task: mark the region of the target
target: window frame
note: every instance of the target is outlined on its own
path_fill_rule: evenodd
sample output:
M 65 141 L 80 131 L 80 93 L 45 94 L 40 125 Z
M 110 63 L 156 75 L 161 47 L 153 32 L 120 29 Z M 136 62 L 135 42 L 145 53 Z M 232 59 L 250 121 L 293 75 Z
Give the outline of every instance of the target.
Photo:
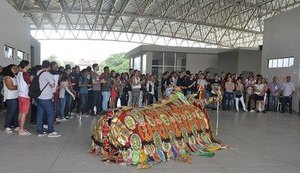
M 268 69 L 281 68 L 289 68 L 294 66 L 294 60 L 295 60 L 294 56 L 289 56 L 287 57 L 273 58 L 267 59 L 267 67 Z M 287 61 L 287 65 L 286 66 L 285 61 Z

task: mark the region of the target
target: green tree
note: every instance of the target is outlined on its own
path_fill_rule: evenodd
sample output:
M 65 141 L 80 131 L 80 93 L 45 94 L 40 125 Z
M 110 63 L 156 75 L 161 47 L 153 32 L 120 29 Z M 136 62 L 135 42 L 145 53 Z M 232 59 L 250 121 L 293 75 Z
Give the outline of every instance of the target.
M 66 65 L 68 64 L 72 67 L 76 66 L 75 65 L 75 63 L 71 61 L 63 61 L 63 64 Z
M 126 72 L 128 71 L 129 65 L 129 58 L 125 57 L 125 53 L 116 53 L 118 54 L 113 54 L 109 56 L 106 60 L 99 65 L 101 72 L 105 66 L 107 66 L 112 70 L 114 70 L 119 73 Z
M 59 61 L 57 56 L 56 55 L 52 55 L 45 60 L 47 60 L 51 62 L 55 61 L 58 65 L 58 66 L 62 66 L 64 64 Z

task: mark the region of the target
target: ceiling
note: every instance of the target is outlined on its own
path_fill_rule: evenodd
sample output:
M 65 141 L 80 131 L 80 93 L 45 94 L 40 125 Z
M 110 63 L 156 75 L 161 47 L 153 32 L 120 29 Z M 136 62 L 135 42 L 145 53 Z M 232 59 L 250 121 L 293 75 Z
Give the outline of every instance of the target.
M 31 32 L 34 37 L 38 39 L 66 39 L 111 40 L 141 43 L 196 47 L 256 47 L 262 44 L 263 28 L 264 20 L 268 18 L 299 6 L 300 0 L 7 0 L 10 4 L 27 18 L 31 27 Z

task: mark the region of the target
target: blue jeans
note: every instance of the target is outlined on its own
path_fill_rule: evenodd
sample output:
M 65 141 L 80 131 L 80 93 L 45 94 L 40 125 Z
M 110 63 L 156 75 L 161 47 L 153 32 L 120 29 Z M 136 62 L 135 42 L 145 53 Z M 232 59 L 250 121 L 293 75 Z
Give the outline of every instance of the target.
M 18 121 L 19 112 L 18 103 L 18 99 L 10 99 L 6 100 L 7 111 L 6 113 L 5 124 L 5 128 L 10 127 L 12 124 L 15 128 L 19 126 Z
M 47 120 L 48 129 L 48 133 L 50 133 L 54 132 L 54 128 L 53 123 L 54 125 L 55 111 L 54 104 L 52 101 L 52 99 L 47 99 L 45 100 L 41 99 L 37 99 L 37 114 L 36 118 L 37 128 L 37 132 L 38 134 L 42 134 L 44 132 L 43 127 L 43 122 L 44 116 Z
M 231 110 L 232 106 L 233 94 L 232 92 L 226 92 L 224 93 L 225 105 L 225 109 L 227 110 Z
M 272 94 L 269 98 L 269 110 L 272 111 L 277 111 L 277 107 L 279 98 L 279 96 L 272 96 Z
M 286 111 L 286 107 L 288 103 L 289 105 L 289 111 L 288 109 L 289 113 L 292 113 L 292 97 L 288 97 L 284 96 L 283 99 L 282 107 L 282 111 L 280 112 L 284 113 Z
M 92 113 L 94 110 L 94 106 L 96 106 L 96 111 L 97 111 L 96 113 L 101 111 L 101 91 L 95 90 L 93 92 L 92 108 Z
M 80 104 L 79 109 L 79 113 L 86 113 L 84 111 L 86 110 L 88 98 L 88 94 L 80 94 L 79 98 L 80 96 L 79 104 L 80 102 L 79 106 Z
M 65 98 L 59 98 L 59 116 L 60 118 L 64 118 L 65 114 L 65 110 L 66 104 L 67 99 L 65 95 Z
M 102 91 L 102 110 L 104 111 L 108 111 L 108 103 L 110 96 L 110 91 Z
M 72 97 L 71 95 L 67 93 L 65 96 L 66 102 L 64 113 L 65 113 L 64 116 L 68 115 L 71 111 L 73 98 Z

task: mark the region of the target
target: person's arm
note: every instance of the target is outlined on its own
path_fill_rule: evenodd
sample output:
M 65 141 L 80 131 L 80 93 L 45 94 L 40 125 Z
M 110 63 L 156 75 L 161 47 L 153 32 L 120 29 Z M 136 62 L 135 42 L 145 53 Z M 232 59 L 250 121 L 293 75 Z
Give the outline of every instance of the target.
M 82 77 L 80 77 L 79 82 L 79 87 L 86 87 L 87 85 L 88 84 L 83 84 L 84 78 Z
M 149 82 L 147 82 L 146 87 L 147 92 L 149 92 Z
M 13 84 L 13 82 L 9 77 L 5 77 L 4 80 L 6 87 L 10 90 L 17 90 L 17 86 Z
M 70 91 L 66 83 L 63 83 L 63 86 L 64 88 L 67 92 L 68 93 L 73 97 L 74 100 L 75 98 L 74 94 Z
M 48 71 L 48 74 L 46 74 L 46 79 L 49 85 L 53 88 L 55 87 L 55 82 L 53 77 Z M 42 73 L 42 75 L 43 75 L 43 74 Z

